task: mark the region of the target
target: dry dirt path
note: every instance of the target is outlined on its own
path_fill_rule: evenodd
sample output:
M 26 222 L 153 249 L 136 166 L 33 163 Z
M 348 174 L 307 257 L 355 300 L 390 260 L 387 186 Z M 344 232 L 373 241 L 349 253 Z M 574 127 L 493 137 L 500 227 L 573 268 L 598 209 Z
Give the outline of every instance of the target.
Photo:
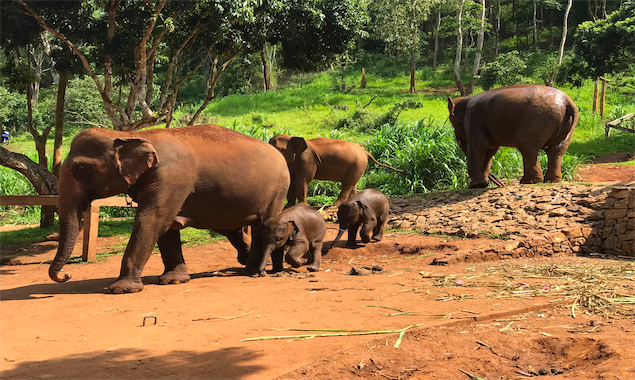
M 469 239 L 390 233 L 383 241 L 353 249 L 335 248 L 323 258 L 323 271 L 309 275 L 304 267 L 260 279 L 241 276 L 234 251 L 227 242 L 183 249 L 192 279 L 188 284 L 160 286 L 155 283 L 162 270 L 160 255 L 153 255 L 144 271 L 144 292 L 117 296 L 102 293 L 118 274 L 121 256 L 108 257 L 104 262 L 65 266 L 74 278 L 66 284 L 52 283 L 47 276 L 47 263 L 55 254 L 56 242 L 17 247 L 3 245 L 3 256 L 12 251 L 22 265 L 0 266 L 0 376 L 4 379 L 186 379 L 335 379 L 362 378 L 387 379 L 469 379 L 462 371 L 488 379 L 523 378 L 546 371 L 545 379 L 635 379 L 635 329 L 632 319 L 620 315 L 600 316 L 578 308 L 574 319 L 571 308 L 576 298 L 562 294 L 564 278 L 509 275 L 506 268 L 561 266 L 613 267 L 621 273 L 632 273 L 632 264 L 621 261 L 582 258 L 563 251 L 559 257 L 538 257 L 500 261 L 431 266 L 432 259 L 463 250 L 483 249 L 500 242 L 481 237 Z M 246 338 L 304 334 L 308 332 L 281 329 L 356 330 L 400 329 L 417 324 L 404 335 L 399 348 L 394 348 L 399 334 L 327 337 L 299 340 L 241 341 Z M 634 295 L 633 277 L 614 283 L 618 292 Z M 99 239 L 99 248 L 103 253 L 118 238 Z M 334 239 L 334 231 L 329 231 L 327 241 Z

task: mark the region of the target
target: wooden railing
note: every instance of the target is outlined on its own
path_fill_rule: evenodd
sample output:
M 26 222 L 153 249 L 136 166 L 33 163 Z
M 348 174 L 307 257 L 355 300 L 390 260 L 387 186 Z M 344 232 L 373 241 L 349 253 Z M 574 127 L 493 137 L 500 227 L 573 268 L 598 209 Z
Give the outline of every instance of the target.
M 609 137 L 611 128 L 620 130 L 631 133 L 635 133 L 635 123 L 630 127 L 624 127 L 619 125 L 624 121 L 635 117 L 635 113 L 629 113 L 619 118 L 609 122 L 605 123 L 605 137 Z
M 82 258 L 83 261 L 96 261 L 96 244 L 98 235 L 99 219 L 99 208 L 102 206 L 127 207 L 137 207 L 136 203 L 132 201 L 132 206 L 128 204 L 126 198 L 113 196 L 113 197 L 93 200 L 84 214 Z M 57 206 L 59 195 L 40 195 L 34 196 L 8 195 L 6 196 L 0 196 L 0 205 L 36 205 Z

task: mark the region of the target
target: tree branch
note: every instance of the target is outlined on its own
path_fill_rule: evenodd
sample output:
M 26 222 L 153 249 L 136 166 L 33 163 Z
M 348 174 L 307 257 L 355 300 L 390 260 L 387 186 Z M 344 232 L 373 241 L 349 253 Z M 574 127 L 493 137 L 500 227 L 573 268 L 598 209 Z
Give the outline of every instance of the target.
M 41 195 L 47 195 L 58 194 L 59 184 L 57 178 L 43 166 L 36 163 L 26 156 L 22 154 L 10 151 L 3 147 L 0 147 L 0 165 L 16 170 L 25 176 L 33 185 L 37 192 Z

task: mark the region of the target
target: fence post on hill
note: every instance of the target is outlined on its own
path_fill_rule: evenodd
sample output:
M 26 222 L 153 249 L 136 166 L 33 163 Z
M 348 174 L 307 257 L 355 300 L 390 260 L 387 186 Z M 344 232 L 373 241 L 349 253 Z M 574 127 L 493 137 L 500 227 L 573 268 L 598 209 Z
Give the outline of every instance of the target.
M 596 115 L 598 102 L 599 82 L 599 77 L 595 79 L 594 84 L 593 104 L 592 109 L 592 113 Z
M 360 89 L 366 89 L 367 80 L 366 79 L 366 73 L 365 68 L 362 68 L 362 77 L 360 87 Z
M 600 99 L 600 116 L 602 120 L 604 117 L 605 95 L 606 89 L 606 83 L 611 81 L 603 77 L 598 78 L 602 81 Z

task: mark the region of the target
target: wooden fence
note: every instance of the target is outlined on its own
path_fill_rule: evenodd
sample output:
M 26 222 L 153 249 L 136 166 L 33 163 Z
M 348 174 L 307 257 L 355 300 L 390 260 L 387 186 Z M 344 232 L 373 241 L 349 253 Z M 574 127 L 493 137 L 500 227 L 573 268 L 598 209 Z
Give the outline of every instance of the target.
M 99 208 L 103 206 L 126 207 L 137 207 L 137 204 L 133 201 L 132 206 L 128 204 L 126 198 L 113 196 L 113 197 L 93 200 L 84 214 L 82 258 L 83 261 L 96 261 L 96 244 L 98 235 L 99 219 Z M 13 195 L 9 196 L 0 196 L 0 205 L 36 205 L 57 206 L 59 195 L 44 195 L 30 196 Z

